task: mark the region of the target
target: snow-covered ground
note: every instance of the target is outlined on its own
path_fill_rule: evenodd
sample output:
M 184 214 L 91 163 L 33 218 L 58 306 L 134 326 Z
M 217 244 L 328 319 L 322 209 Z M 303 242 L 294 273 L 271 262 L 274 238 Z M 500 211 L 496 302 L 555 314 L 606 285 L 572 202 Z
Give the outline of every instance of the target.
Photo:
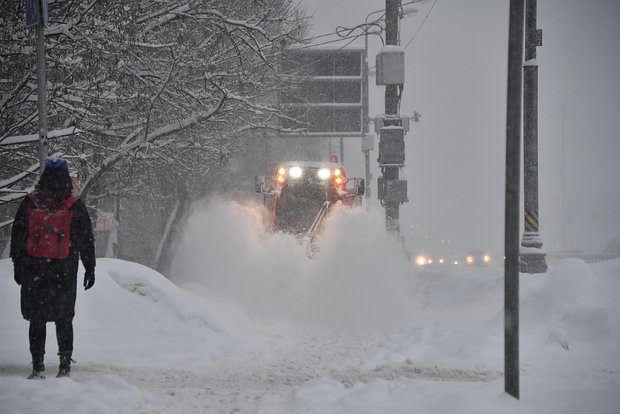
M 521 401 L 516 400 L 503 393 L 503 268 L 468 268 L 451 265 L 421 268 L 412 266 L 384 232 L 383 212 L 342 211 L 333 218 L 312 261 L 306 257 L 306 248 L 290 236 L 265 234 L 256 207 L 223 202 L 198 205 L 185 230 L 172 281 L 143 266 L 115 259 L 98 259 L 96 287 L 78 293 L 74 359 L 71 379 L 56 380 L 57 362 L 53 324 L 48 325 L 46 381 L 29 381 L 28 326 L 19 313 L 19 288 L 13 281 L 11 260 L 0 260 L 0 413 L 44 412 L 49 413 L 430 413 L 620 413 L 620 259 L 591 265 L 576 259 L 564 260 L 543 275 L 521 275 Z

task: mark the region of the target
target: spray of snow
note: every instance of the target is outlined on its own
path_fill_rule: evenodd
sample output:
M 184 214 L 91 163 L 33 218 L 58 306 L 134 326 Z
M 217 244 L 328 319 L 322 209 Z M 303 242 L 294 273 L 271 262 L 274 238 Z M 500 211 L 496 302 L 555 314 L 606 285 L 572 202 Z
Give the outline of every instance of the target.
M 400 325 L 414 302 L 409 284 L 409 266 L 398 243 L 385 233 L 383 212 L 377 209 L 339 209 L 328 219 L 324 233 L 317 240 L 318 251 L 311 260 L 307 256 L 307 246 L 293 235 L 267 232 L 263 224 L 263 209 L 262 205 L 247 203 L 243 204 L 216 199 L 196 204 L 187 222 L 173 265 L 172 278 L 177 283 L 191 283 L 200 285 L 207 294 L 236 302 L 257 315 L 271 319 L 275 316 L 294 323 L 308 323 L 313 325 L 342 328 L 389 327 Z

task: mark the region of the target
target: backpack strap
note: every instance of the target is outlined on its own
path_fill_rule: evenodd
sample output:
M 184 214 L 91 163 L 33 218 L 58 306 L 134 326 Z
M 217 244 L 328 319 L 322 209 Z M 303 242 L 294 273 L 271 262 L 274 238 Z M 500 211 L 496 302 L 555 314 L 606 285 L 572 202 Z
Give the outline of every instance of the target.
M 47 207 L 43 208 L 41 201 L 34 192 L 28 194 L 29 199 L 30 198 L 37 209 L 43 210 L 54 211 Z M 71 196 L 65 200 L 60 206 L 57 210 L 68 210 L 78 199 L 78 197 Z
M 40 202 L 38 198 L 34 192 L 30 192 L 32 193 L 28 193 L 28 196 L 35 206 L 35 208 L 42 210 L 43 209 Z
M 61 205 L 58 210 L 68 210 L 78 199 L 78 197 L 72 196 L 71 196 L 65 200 Z

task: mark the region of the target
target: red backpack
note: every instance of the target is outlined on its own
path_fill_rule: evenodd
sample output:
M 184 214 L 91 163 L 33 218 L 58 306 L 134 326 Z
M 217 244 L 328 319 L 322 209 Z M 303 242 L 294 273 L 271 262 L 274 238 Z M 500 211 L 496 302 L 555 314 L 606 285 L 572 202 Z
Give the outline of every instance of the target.
M 54 259 L 65 259 L 68 255 L 71 244 L 70 237 L 70 232 L 72 213 L 69 209 L 78 199 L 72 196 L 66 199 L 60 207 L 56 210 L 48 208 L 41 203 L 34 194 L 29 194 L 30 199 L 34 202 L 35 208 L 29 210 L 29 221 L 27 241 L 27 251 L 28 255 L 35 257 Z

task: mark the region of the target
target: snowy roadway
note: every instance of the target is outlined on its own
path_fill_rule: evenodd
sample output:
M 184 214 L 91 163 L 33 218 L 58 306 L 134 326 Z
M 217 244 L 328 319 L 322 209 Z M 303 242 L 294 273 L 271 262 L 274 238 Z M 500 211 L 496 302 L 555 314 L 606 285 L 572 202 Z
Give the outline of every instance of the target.
M 344 212 L 334 218 L 313 261 L 306 258 L 304 249 L 289 236 L 264 234 L 255 207 L 217 202 L 196 207 L 185 231 L 171 281 L 142 265 L 113 259 L 99 259 L 95 289 L 78 293 L 74 363 L 71 379 L 56 380 L 57 361 L 53 325 L 48 325 L 46 364 L 48 380 L 27 382 L 29 355 L 27 349 L 27 323 L 20 318 L 18 287 L 13 283 L 11 261 L 0 260 L 0 412 L 95 413 L 361 413 L 620 413 L 620 305 L 614 294 L 620 290 L 620 259 L 593 265 L 574 259 L 563 261 L 545 275 L 522 275 L 521 298 L 521 402 L 503 394 L 503 272 L 500 267 L 464 268 L 456 265 L 417 268 L 404 259 L 383 231 L 383 212 Z

